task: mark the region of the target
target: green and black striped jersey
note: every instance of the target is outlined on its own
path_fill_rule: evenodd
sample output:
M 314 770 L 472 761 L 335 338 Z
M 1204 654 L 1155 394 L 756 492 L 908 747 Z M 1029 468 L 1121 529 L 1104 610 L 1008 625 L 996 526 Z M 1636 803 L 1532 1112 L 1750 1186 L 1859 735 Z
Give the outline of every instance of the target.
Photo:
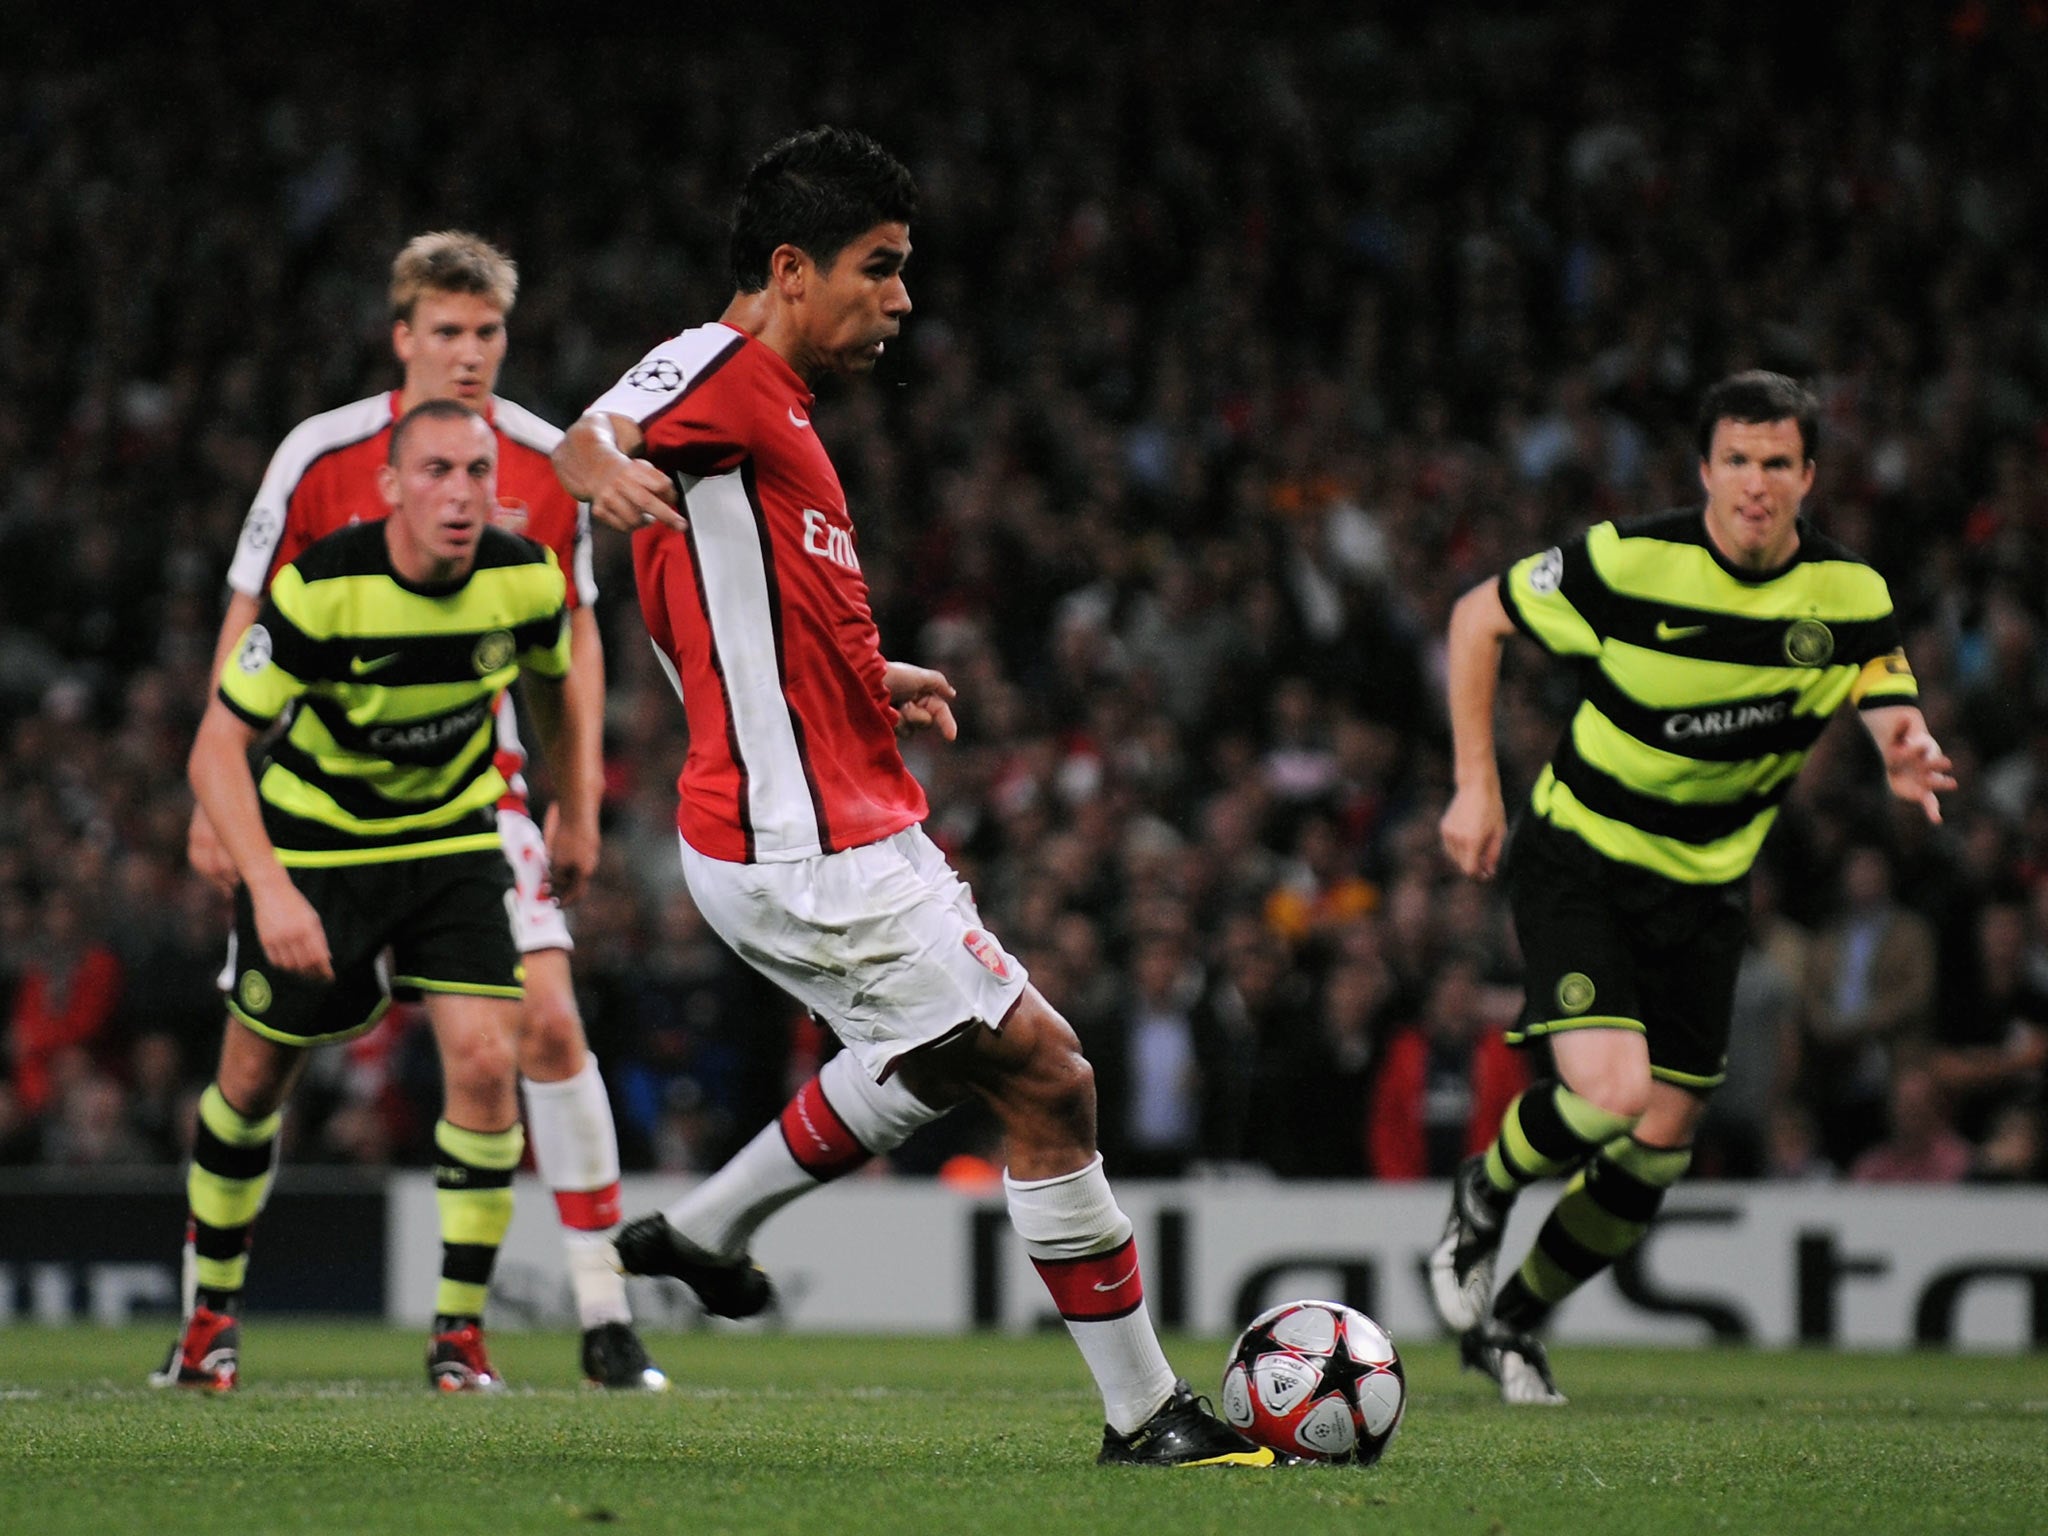
M 1699 508 L 1592 526 L 1582 538 L 1519 561 L 1500 580 L 1501 599 L 1513 622 L 1547 651 L 1588 662 L 1585 694 L 1561 743 L 1532 791 L 1532 811 L 1609 858 L 1688 884 L 1722 883 L 1746 876 L 1776 816 L 1778 806 L 1832 714 L 1846 701 L 1864 708 L 1911 702 L 1917 697 L 1886 584 L 1873 568 L 1801 520 L 1799 550 L 1787 565 L 1763 579 L 1743 575 L 1712 549 Z
M 276 574 L 259 613 L 221 675 L 220 697 L 240 718 L 261 729 L 297 704 L 290 726 L 268 751 L 258 782 L 267 829 L 285 867 L 356 864 L 498 848 L 494 809 L 507 784 L 495 760 L 495 705 L 522 669 L 558 679 L 567 674 L 570 653 L 564 577 L 551 550 L 496 528 L 484 529 L 474 569 L 462 582 L 437 590 L 409 585 L 391 567 L 382 521 L 349 527 L 317 542 Z

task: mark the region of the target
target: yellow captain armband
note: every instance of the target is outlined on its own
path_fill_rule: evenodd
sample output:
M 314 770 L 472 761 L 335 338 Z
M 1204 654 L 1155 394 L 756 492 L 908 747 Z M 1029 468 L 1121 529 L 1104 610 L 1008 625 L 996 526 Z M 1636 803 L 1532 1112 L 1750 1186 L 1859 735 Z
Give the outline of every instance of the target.
M 1873 695 L 1878 702 L 1908 702 L 1918 698 L 1917 684 L 1902 646 L 1867 662 L 1860 671 L 1850 690 L 1850 701 L 1857 705 Z

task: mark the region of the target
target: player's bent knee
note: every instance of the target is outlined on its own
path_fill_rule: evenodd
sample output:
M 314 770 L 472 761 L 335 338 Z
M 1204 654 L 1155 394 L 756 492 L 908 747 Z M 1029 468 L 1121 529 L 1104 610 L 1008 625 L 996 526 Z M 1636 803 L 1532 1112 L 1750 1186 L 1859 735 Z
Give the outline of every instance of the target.
M 488 1015 L 471 1017 L 437 1032 L 444 1077 L 450 1096 L 472 1097 L 494 1095 L 509 1088 L 516 1074 L 516 1055 L 510 1029 L 498 1026 Z
M 575 1075 L 582 1068 L 586 1047 L 580 1016 L 572 1005 L 566 1005 L 557 998 L 529 993 L 520 1015 L 517 1036 L 518 1067 L 525 1076 L 536 1081 L 557 1082 Z
M 262 1038 L 230 1016 L 224 1034 L 214 1080 L 233 1109 L 250 1119 L 261 1119 L 278 1109 L 289 1096 L 306 1052 Z
M 929 1104 L 949 1103 L 970 1092 L 984 1100 L 1003 1122 L 1007 1134 L 1033 1144 L 1057 1143 L 1071 1147 L 1093 1147 L 1096 1101 L 1094 1073 L 1071 1026 L 1034 990 L 1027 989 L 996 1030 L 978 1026 L 960 1031 L 941 1044 L 905 1059 L 902 1070 L 904 1084 Z
M 1707 1096 L 1664 1084 L 1656 1084 L 1650 1092 L 1648 1108 L 1638 1121 L 1633 1133 L 1637 1139 L 1652 1147 L 1674 1150 L 1690 1147 L 1707 1107 Z
M 254 1121 L 263 1119 L 281 1108 L 287 1096 L 288 1081 L 285 1073 L 244 1069 L 238 1073 L 224 1069 L 216 1074 L 215 1082 L 230 1107 L 243 1118 Z
M 1058 1126 L 1067 1137 L 1092 1144 L 1095 1126 L 1096 1096 L 1094 1071 L 1069 1023 L 1034 993 L 1026 999 L 1030 1011 L 1023 1022 L 1015 1015 L 1005 1025 L 1006 1032 L 1025 1021 L 1025 1032 L 1018 1041 L 1026 1047 L 998 1097 L 1046 1124 Z
M 450 1093 L 465 1096 L 491 1095 L 514 1082 L 516 1068 L 514 1053 L 500 1045 L 479 1042 L 473 1045 L 457 1045 L 443 1050 L 443 1070 Z
M 565 951 L 545 949 L 524 955 L 525 989 L 517 1020 L 518 1068 L 530 1080 L 545 1082 L 563 1081 L 581 1071 L 586 1053 L 586 1041 Z
M 1085 1125 L 1092 1134 L 1096 1105 L 1095 1079 L 1092 1067 L 1078 1050 L 1060 1053 L 1057 1058 L 1047 1063 L 1036 1095 L 1044 1112 L 1059 1121 L 1076 1126 Z
M 1093 1068 L 1087 1061 L 1077 1034 L 1069 1023 L 1034 990 L 1028 992 L 1003 1025 L 1003 1034 L 1017 1047 L 1019 1071 L 1068 1082 L 1084 1082 L 1092 1088 Z
M 1641 1034 L 1619 1029 L 1588 1029 L 1552 1035 L 1549 1041 L 1560 1077 L 1572 1092 L 1607 1113 L 1637 1121 L 1649 1108 L 1652 1097 L 1652 1078 L 1646 1044 Z
M 1636 1076 L 1623 1068 L 1607 1072 L 1592 1074 L 1581 1081 L 1567 1083 L 1574 1092 L 1599 1108 L 1612 1114 L 1639 1121 L 1650 1107 L 1651 1083 L 1647 1070 Z

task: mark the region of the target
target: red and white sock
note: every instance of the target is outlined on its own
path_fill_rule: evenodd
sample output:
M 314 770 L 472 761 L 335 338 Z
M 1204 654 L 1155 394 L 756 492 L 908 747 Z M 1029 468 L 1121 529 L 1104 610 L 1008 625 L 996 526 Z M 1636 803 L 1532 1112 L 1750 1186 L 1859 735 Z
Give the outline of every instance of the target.
M 803 1086 L 778 1116 L 731 1159 L 664 1212 L 670 1222 L 689 1241 L 717 1257 L 734 1258 L 747 1252 L 754 1232 L 780 1207 L 900 1146 L 916 1130 L 945 1112 L 923 1102 L 896 1078 L 877 1084 L 864 1073 L 850 1052 L 840 1052 Z
M 1010 1217 L 1102 1394 L 1106 1421 L 1120 1434 L 1129 1434 L 1149 1418 L 1168 1398 L 1176 1380 L 1150 1322 L 1131 1222 L 1117 1206 L 1098 1155 L 1078 1171 L 1042 1180 L 1019 1182 L 1004 1174 Z
M 537 1170 L 554 1194 L 580 1323 L 585 1330 L 611 1322 L 631 1322 L 623 1278 L 612 1265 L 610 1240 L 621 1218 L 620 1175 L 615 1123 L 595 1056 L 587 1053 L 581 1070 L 563 1081 L 548 1083 L 522 1078 L 529 1138 Z

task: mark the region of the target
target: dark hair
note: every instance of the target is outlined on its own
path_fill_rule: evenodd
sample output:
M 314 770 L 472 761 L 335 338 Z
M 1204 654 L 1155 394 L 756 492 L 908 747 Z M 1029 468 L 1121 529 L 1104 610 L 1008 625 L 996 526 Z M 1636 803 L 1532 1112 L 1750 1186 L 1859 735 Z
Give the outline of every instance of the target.
M 442 397 L 426 400 L 405 413 L 394 426 L 387 446 L 387 464 L 394 467 L 399 463 L 403 440 L 414 423 L 423 419 L 455 420 L 465 418 L 483 420 L 479 413 L 458 400 Z
M 1813 395 L 1793 378 L 1765 370 L 1750 370 L 1727 377 L 1709 389 L 1702 401 L 1696 429 L 1698 452 L 1702 462 L 1710 457 L 1715 428 L 1723 419 L 1752 425 L 1794 419 L 1799 429 L 1805 460 L 1816 459 L 1819 441 L 1819 404 Z
M 755 293 L 767 286 L 769 256 L 785 242 L 802 250 L 822 268 L 829 268 L 848 243 L 881 222 L 910 223 L 916 212 L 919 192 L 908 170 L 877 143 L 857 131 L 822 126 L 783 139 L 764 152 L 750 169 L 732 214 L 729 262 L 737 291 Z

